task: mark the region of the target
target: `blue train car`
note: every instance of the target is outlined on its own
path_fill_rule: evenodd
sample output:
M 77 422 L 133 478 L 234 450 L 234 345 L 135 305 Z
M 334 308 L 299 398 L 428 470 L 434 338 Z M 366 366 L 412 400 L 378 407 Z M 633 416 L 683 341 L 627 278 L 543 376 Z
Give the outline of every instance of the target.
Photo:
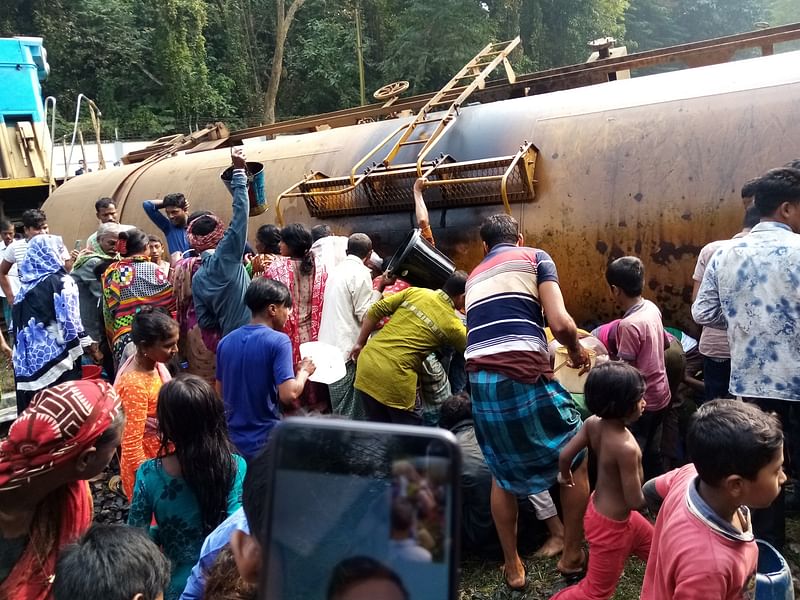
M 15 219 L 27 208 L 39 206 L 48 195 L 51 180 L 50 169 L 50 136 L 45 119 L 41 83 L 49 73 L 46 51 L 40 37 L 15 37 L 0 39 L 0 103 L 0 216 Z

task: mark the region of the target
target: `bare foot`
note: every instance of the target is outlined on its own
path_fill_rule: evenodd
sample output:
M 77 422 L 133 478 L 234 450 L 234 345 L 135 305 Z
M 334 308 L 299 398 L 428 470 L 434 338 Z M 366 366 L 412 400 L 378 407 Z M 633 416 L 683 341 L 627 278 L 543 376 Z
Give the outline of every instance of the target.
M 518 560 L 515 564 L 502 566 L 501 571 L 506 585 L 513 590 L 520 590 L 525 588 L 527 584 L 526 574 L 523 563 Z
M 587 558 L 583 548 L 573 557 L 567 557 L 565 553 L 558 562 L 556 567 L 559 572 L 566 575 L 574 574 L 582 572 L 586 567 Z
M 550 536 L 546 541 L 535 553 L 535 557 L 554 557 L 558 555 L 563 551 L 564 545 L 564 540 L 562 536 Z

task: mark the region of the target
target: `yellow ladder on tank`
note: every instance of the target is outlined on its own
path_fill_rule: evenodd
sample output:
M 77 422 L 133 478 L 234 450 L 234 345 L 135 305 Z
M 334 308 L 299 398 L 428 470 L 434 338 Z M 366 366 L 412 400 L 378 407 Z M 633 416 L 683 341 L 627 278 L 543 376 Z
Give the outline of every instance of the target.
M 509 81 L 512 85 L 516 80 L 516 76 L 508 59 L 509 55 L 520 44 L 520 37 L 516 36 L 513 40 L 488 44 L 474 57 L 420 109 L 413 121 L 396 130 L 372 150 L 353 167 L 350 174 L 351 182 L 355 184 L 357 171 L 391 139 L 402 133 L 380 163 L 384 168 L 389 168 L 399 152 L 407 146 L 422 145 L 417 156 L 416 165 L 418 176 L 422 176 L 425 158 L 454 122 L 460 108 L 475 90 L 484 88 L 487 78 L 502 63 Z M 436 122 L 437 128 L 427 136 L 419 131 Z M 431 113 L 438 113 L 436 117 L 430 117 Z

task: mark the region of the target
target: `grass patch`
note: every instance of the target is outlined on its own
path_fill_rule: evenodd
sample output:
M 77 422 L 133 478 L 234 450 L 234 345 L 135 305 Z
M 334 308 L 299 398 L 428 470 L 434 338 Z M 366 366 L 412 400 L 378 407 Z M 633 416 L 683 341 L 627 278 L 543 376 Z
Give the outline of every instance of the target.
M 0 395 L 4 394 L 13 393 L 15 390 L 15 383 L 13 373 L 13 367 L 11 362 L 5 354 L 0 353 Z M 5 402 L 0 398 L 0 409 L 15 405 L 15 399 L 12 398 Z
M 523 558 L 528 576 L 528 588 L 523 592 L 513 592 L 505 586 L 500 568 L 501 561 L 485 560 L 467 556 L 462 562 L 462 573 L 459 600 L 546 600 L 561 587 L 561 578 L 556 569 L 557 558 L 537 558 L 532 556 Z M 644 564 L 636 559 L 630 559 L 627 564 L 614 596 L 613 600 L 631 600 L 638 599 L 644 574 Z

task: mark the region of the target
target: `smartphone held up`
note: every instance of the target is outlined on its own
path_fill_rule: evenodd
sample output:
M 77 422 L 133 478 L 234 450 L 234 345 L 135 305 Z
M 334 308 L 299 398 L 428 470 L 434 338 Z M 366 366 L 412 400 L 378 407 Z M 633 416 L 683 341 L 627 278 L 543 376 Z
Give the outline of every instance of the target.
M 280 423 L 270 436 L 271 476 L 265 529 L 260 537 L 264 560 L 261 571 L 260 599 L 269 600 L 385 600 L 455 599 L 457 595 L 460 452 L 452 434 L 443 430 L 326 419 L 292 418 Z

